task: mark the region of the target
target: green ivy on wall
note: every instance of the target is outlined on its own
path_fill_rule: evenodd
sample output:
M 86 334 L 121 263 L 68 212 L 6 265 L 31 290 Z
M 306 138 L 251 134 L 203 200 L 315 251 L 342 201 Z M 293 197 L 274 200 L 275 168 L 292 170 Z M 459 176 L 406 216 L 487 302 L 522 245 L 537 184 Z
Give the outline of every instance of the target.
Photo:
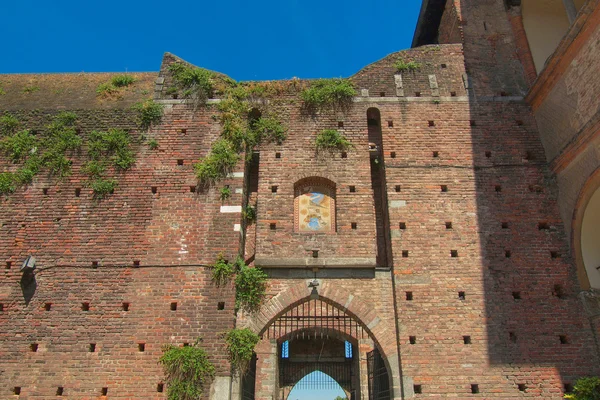
M 117 180 L 104 178 L 109 166 L 118 171 L 128 170 L 135 162 L 135 155 L 131 147 L 130 135 L 122 129 L 111 129 L 104 131 L 92 131 L 85 141 L 80 135 L 76 127 L 77 115 L 71 112 L 61 112 L 55 116 L 45 128 L 43 134 L 33 134 L 31 130 L 21 129 L 21 123 L 13 116 L 8 114 L 0 117 L 0 152 L 18 167 L 13 171 L 0 172 L 0 194 L 10 194 L 23 185 L 31 183 L 36 175 L 42 171 L 47 171 L 52 177 L 63 178 L 71 174 L 72 159 L 83 146 L 88 148 L 87 160 L 81 169 L 90 179 L 87 184 L 93 190 L 95 198 L 102 198 L 113 192 L 117 185 Z
M 206 353 L 199 345 L 199 340 L 193 345 L 180 347 L 172 345 L 167 345 L 163 347 L 163 354 L 159 360 L 159 362 L 163 367 L 167 385 L 167 398 L 170 400 L 196 400 L 201 397 L 207 382 L 214 377 L 215 370 Z
M 258 267 L 248 267 L 239 256 L 234 263 L 230 263 L 224 260 L 220 254 L 215 263 L 211 268 L 213 282 L 219 286 L 226 284 L 234 279 L 236 293 L 235 298 L 236 310 L 243 310 L 247 312 L 257 312 L 266 295 L 267 281 L 267 274 Z
M 228 331 L 225 336 L 225 340 L 229 358 L 233 371 L 238 374 L 243 375 L 247 372 L 249 364 L 253 355 L 255 347 L 261 338 L 258 335 L 247 328 L 242 329 L 233 329 Z
M 349 107 L 352 102 L 353 98 L 357 94 L 350 80 L 346 79 L 320 79 L 311 83 L 310 87 L 302 91 L 301 96 L 304 103 L 304 109 L 309 112 L 323 111 L 329 109 L 345 109 Z
M 600 377 L 585 377 L 577 380 L 575 384 L 573 389 L 573 393 L 566 394 L 564 399 L 577 400 L 600 400 Z
M 315 141 L 315 145 L 318 152 L 325 151 L 331 152 L 336 150 L 341 151 L 346 151 L 353 147 L 350 141 L 343 135 L 336 130 L 327 129 L 320 132 L 317 136 Z

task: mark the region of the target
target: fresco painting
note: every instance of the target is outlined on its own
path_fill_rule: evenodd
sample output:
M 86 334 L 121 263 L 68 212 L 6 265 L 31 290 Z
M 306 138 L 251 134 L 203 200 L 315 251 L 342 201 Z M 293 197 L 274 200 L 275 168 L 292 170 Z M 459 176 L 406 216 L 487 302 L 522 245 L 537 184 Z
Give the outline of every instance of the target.
M 331 232 L 333 223 L 332 212 L 333 201 L 330 195 L 330 190 L 325 187 L 306 186 L 302 188 L 302 193 L 297 197 L 298 205 L 297 224 L 299 232 Z

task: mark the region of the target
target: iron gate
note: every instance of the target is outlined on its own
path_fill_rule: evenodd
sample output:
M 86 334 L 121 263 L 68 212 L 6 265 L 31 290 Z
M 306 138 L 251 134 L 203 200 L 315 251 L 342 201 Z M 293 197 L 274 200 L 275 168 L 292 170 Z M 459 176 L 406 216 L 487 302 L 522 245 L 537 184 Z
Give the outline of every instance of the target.
M 279 378 L 280 386 L 292 386 L 304 389 L 332 389 L 340 386 L 347 389 L 352 388 L 352 360 L 345 362 L 292 362 L 280 359 Z M 306 378 L 310 373 L 317 371 L 324 373 L 317 376 L 310 376 Z
M 369 400 L 390 400 L 390 396 L 389 379 L 387 369 L 379 351 L 376 349 L 366 354 L 367 355 L 368 384 L 369 388 Z
M 251 360 L 247 370 L 245 374 L 242 378 L 242 400 L 254 400 L 255 392 L 255 384 L 256 366 L 257 358 L 255 353 L 254 353 Z

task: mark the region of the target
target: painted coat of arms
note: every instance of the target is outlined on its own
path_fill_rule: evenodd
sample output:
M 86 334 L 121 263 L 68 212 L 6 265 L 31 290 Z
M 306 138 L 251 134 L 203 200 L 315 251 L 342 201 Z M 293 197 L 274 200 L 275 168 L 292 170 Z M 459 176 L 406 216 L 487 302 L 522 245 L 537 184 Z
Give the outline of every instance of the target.
M 324 186 L 319 186 L 307 185 L 300 188 L 300 192 L 296 198 L 296 227 L 298 232 L 308 233 L 313 232 L 317 233 L 322 232 L 332 232 L 335 228 L 335 220 L 334 211 L 335 213 L 334 201 L 331 196 L 331 189 Z

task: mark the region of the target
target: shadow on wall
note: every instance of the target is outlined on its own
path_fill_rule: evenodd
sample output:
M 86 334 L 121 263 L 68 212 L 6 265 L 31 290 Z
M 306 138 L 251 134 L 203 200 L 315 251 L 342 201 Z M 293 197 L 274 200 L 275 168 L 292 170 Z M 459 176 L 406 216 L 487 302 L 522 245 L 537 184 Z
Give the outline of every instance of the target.
M 34 273 L 24 273 L 20 281 L 20 284 L 24 300 L 26 305 L 28 305 L 34 296 L 37 288 L 37 282 Z
M 546 164 L 535 122 L 526 103 L 518 101 L 470 102 L 471 136 L 474 167 L 477 217 L 477 229 L 480 234 L 480 248 L 487 327 L 487 353 L 490 364 L 503 366 L 505 378 L 515 386 L 532 388 L 536 385 L 543 395 L 549 395 L 549 390 L 565 390 L 579 377 L 600 372 L 599 363 L 592 332 L 578 297 L 580 289 L 558 209 L 556 184 Z M 529 374 L 537 370 L 541 375 L 534 377 Z
M 526 94 L 527 89 L 522 66 L 514 56 L 516 44 L 499 38 L 514 36 L 503 1 L 485 2 L 458 0 L 463 13 L 465 42 L 464 49 L 466 67 L 472 82 L 466 128 L 470 136 L 473 157 L 476 207 L 476 228 L 480 239 L 478 257 L 463 261 L 480 265 L 486 319 L 487 359 L 490 364 L 502 368 L 504 383 L 544 397 L 553 397 L 579 377 L 600 372 L 599 362 L 593 335 L 578 297 L 580 289 L 557 204 L 557 186 L 546 162 L 536 123 L 528 105 L 522 100 L 508 97 Z

